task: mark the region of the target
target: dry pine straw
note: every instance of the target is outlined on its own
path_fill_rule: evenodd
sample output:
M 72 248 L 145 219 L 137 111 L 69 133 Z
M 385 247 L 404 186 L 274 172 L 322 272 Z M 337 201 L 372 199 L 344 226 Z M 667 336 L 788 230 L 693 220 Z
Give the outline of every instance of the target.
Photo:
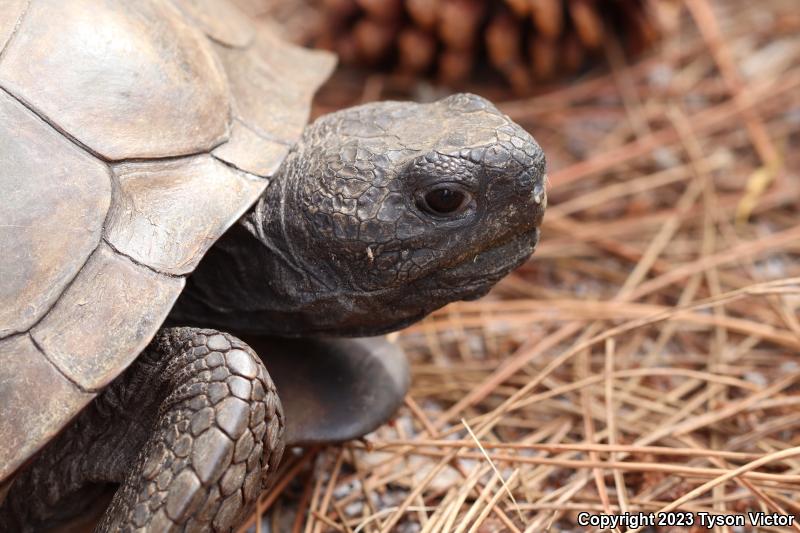
M 675 509 L 737 514 L 750 510 L 800 514 L 800 91 L 800 19 L 793 0 L 754 3 L 686 0 L 680 25 L 656 53 L 627 65 L 612 42 L 607 49 L 612 69 L 531 99 L 507 102 L 502 109 L 531 130 L 549 154 L 550 204 L 537 256 L 480 301 L 455 303 L 399 334 L 398 341 L 408 350 L 413 366 L 413 387 L 396 419 L 361 442 L 288 452 L 277 486 L 262 496 L 257 511 L 243 530 L 306 532 L 404 532 L 575 531 L 578 511 L 616 513 Z

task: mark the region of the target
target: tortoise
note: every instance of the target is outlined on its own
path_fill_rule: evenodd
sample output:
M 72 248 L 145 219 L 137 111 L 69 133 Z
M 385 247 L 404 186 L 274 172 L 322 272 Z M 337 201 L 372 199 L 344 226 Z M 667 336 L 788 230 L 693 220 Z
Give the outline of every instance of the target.
M 334 68 L 334 56 L 284 43 L 275 26 L 223 0 L 6 0 L 0 13 L 0 329 L 0 531 L 31 531 L 49 527 L 82 512 L 84 504 L 111 484 L 118 486 L 96 529 L 100 531 L 230 531 L 270 481 L 286 445 L 339 441 L 367 434 L 392 415 L 408 387 L 408 368 L 400 348 L 379 336 L 403 327 L 454 300 L 478 298 L 534 252 L 545 207 L 543 152 L 531 136 L 481 96 L 459 93 L 431 103 L 383 102 L 362 105 L 325 115 L 307 126 L 312 96 Z

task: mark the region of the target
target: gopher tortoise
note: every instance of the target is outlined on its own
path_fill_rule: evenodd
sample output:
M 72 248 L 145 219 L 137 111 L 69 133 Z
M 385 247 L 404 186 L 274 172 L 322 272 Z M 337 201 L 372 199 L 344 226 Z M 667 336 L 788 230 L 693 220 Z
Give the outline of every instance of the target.
M 239 523 L 278 465 L 285 445 L 345 440 L 370 432 L 392 415 L 407 389 L 407 365 L 399 348 L 376 336 L 406 326 L 451 301 L 477 298 L 533 253 L 545 207 L 544 156 L 532 137 L 482 97 L 461 93 L 429 104 L 386 102 L 364 105 L 326 115 L 306 127 L 312 95 L 333 69 L 333 56 L 283 43 L 274 27 L 221 0 L 3 0 L 0 10 L 0 332 L 0 531 L 39 531 L 79 514 L 100 491 L 119 486 L 97 527 L 99 531 L 229 531 Z

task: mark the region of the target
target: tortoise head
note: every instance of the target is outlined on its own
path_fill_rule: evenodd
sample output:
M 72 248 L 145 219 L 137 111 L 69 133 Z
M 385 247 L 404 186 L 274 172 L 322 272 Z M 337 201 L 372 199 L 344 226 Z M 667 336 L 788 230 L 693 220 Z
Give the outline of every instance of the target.
M 458 94 L 430 104 L 385 102 L 363 105 L 324 116 L 309 126 L 249 219 L 250 231 L 272 251 L 271 277 L 277 275 L 274 298 L 286 304 L 281 320 L 294 322 L 291 332 L 317 332 L 360 335 L 384 332 L 407 325 L 451 301 L 477 298 L 529 257 L 535 248 L 545 207 L 545 158 L 535 139 L 483 98 L 468 94 Z

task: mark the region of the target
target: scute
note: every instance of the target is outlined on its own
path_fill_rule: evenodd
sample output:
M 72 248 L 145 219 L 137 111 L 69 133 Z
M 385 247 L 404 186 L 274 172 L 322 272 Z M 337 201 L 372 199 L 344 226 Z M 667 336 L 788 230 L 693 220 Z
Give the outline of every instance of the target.
M 164 157 L 209 151 L 227 138 L 230 114 L 229 95 L 224 76 L 205 36 L 187 23 L 173 5 L 155 0 L 33 0 L 16 34 L 0 59 L 0 85 L 24 101 L 80 142 L 109 160 Z
M 184 285 L 184 279 L 166 276 L 134 263 L 103 244 L 95 252 L 75 280 L 44 319 L 32 329 L 31 334 L 37 344 L 64 375 L 87 390 L 98 390 L 105 386 L 132 362 L 151 339 L 162 323 Z
M 15 30 L 23 13 L 28 4 L 28 0 L 4 0 L 0 9 L 0 55 L 5 47 L 5 46 Z
M 106 239 L 115 249 L 139 262 L 159 271 L 177 275 L 190 273 L 216 239 L 247 210 L 266 188 L 268 181 L 235 170 L 207 155 L 173 160 L 121 164 L 113 167 L 119 183 L 105 232 Z
M 111 175 L 107 167 L 80 149 L 0 89 L 0 222 L 0 338 L 27 330 L 47 312 L 99 243 L 103 224 L 111 199 Z
M 251 43 L 255 36 L 255 28 L 249 17 L 233 4 L 225 0 L 173 0 L 180 9 L 188 16 L 211 38 L 225 45 L 233 47 L 245 47 Z
M 290 144 L 267 139 L 239 120 L 235 118 L 231 131 L 231 137 L 229 141 L 217 148 L 212 152 L 215 157 L 249 173 L 264 177 L 272 176 L 278 168 L 290 149 Z
M 335 58 L 328 52 L 312 51 L 288 44 L 275 36 L 274 32 L 264 31 L 259 33 L 254 44 L 246 50 L 232 49 L 217 45 L 216 49 L 223 62 L 234 98 L 234 116 L 257 133 L 267 139 L 293 144 L 300 135 L 308 119 L 309 109 L 304 103 L 309 101 L 323 80 L 327 79 L 335 64 Z
M 35 346 L 28 335 L 24 333 L 0 341 L 0 481 L 8 476 L 60 430 L 65 421 L 69 419 L 93 398 L 94 394 L 82 392 L 59 373 L 56 369 Z

